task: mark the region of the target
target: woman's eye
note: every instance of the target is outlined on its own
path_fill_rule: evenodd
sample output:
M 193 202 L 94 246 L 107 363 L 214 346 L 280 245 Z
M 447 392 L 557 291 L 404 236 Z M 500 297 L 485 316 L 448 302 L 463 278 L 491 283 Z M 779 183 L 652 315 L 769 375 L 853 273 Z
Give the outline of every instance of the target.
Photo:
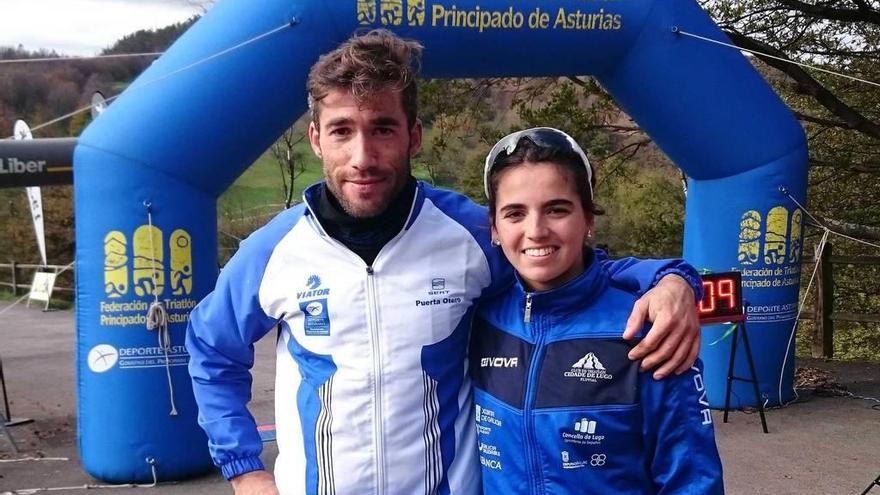
M 516 211 L 512 211 L 504 214 L 504 218 L 514 220 L 522 218 L 524 216 L 522 212 Z

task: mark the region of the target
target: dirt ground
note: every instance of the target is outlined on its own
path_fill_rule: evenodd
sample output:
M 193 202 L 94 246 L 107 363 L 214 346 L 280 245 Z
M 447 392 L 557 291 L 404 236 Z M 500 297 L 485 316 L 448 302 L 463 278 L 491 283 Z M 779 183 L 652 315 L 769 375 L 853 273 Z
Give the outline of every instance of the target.
M 723 424 L 719 413 L 715 413 L 717 440 L 724 464 L 724 474 L 727 493 L 757 495 L 860 494 L 880 473 L 880 406 L 872 408 L 878 402 L 802 391 L 802 402 L 766 412 L 771 434 L 762 434 L 758 414 L 732 413 L 730 423 Z M 39 493 L 28 489 L 72 487 L 50 493 L 69 494 L 83 493 L 83 486 L 101 483 L 84 473 L 79 463 L 76 442 L 74 347 L 74 313 L 67 311 L 43 312 L 18 306 L 0 316 L 0 357 L 3 361 L 13 417 L 33 418 L 32 423 L 9 429 L 22 452 L 14 454 L 5 436 L 0 433 L 0 495 Z M 802 360 L 797 365 L 827 371 L 831 379 L 856 395 L 880 398 L 880 363 L 845 363 Z M 272 423 L 272 398 L 274 363 L 272 338 L 267 338 L 256 347 L 258 353 L 252 409 L 259 423 Z M 228 485 L 217 473 L 203 478 L 149 488 L 133 488 L 123 491 L 177 495 L 216 494 L 231 493 Z M 277 452 L 274 443 L 267 443 L 263 458 L 270 467 Z M 21 461 L 29 457 L 61 458 L 66 460 Z M 880 486 L 868 493 L 880 495 Z

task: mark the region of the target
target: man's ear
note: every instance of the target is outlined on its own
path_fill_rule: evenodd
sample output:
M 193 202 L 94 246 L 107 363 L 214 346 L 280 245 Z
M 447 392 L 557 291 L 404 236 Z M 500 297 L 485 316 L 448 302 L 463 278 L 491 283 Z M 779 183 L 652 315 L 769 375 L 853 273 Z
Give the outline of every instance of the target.
M 414 156 L 420 150 L 422 143 L 422 138 L 423 128 L 421 120 L 417 118 L 415 122 L 410 130 L 410 140 L 409 153 L 410 157 Z
M 316 123 L 312 121 L 309 126 L 308 133 L 309 141 L 313 152 L 319 159 L 323 159 L 319 140 L 320 138 L 320 132 Z

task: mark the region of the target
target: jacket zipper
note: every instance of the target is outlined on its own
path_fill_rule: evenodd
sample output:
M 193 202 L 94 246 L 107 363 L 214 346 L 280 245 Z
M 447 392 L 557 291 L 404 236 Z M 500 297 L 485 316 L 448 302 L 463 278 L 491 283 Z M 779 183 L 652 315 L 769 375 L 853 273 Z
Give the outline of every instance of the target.
M 530 492 L 534 494 L 539 494 L 543 493 L 541 481 L 537 442 L 534 435 L 534 428 L 533 407 L 536 384 L 536 376 L 542 360 L 542 350 L 544 338 L 543 332 L 537 322 L 531 322 L 532 302 L 532 294 L 526 294 L 524 322 L 531 326 L 537 335 L 533 356 L 528 375 L 526 393 L 526 400 L 524 410 L 524 424 L 528 465 L 527 469 Z
M 368 314 L 368 323 L 371 339 L 371 348 L 373 355 L 373 371 L 375 384 L 373 398 L 373 423 L 374 447 L 376 454 L 376 466 L 377 494 L 381 495 L 385 493 L 385 484 L 384 425 L 383 420 L 384 416 L 382 406 L 383 399 L 382 392 L 382 360 L 381 347 L 379 342 L 378 321 L 378 299 L 375 286 L 375 271 L 373 267 L 365 264 L 361 258 L 339 241 L 328 236 L 323 237 L 330 244 L 338 247 L 364 266 L 366 271 L 366 283 Z M 378 259 L 385 247 L 384 245 L 375 259 Z M 397 237 L 388 242 L 393 242 Z
M 372 266 L 366 266 L 367 281 L 367 290 L 369 321 L 368 323 L 371 335 L 375 383 L 374 392 L 374 444 L 377 460 L 377 494 L 382 495 L 385 491 L 385 467 L 383 419 L 382 370 L 382 356 L 379 341 L 378 323 L 377 319 L 378 305 L 375 284 L 375 273 Z
M 384 423 L 382 387 L 382 358 L 378 325 L 378 299 L 375 286 L 375 271 L 371 265 L 366 265 L 366 284 L 367 290 L 369 327 L 372 342 L 373 362 L 373 370 L 375 382 L 373 411 L 374 415 L 374 448 L 376 452 L 376 464 L 377 494 L 381 495 L 385 493 L 386 480 L 385 475 L 384 432 Z M 312 215 L 310 221 L 326 241 L 340 248 L 362 264 L 364 260 L 339 241 L 329 236 L 319 222 L 304 192 L 303 198 L 307 208 Z M 416 205 L 419 199 L 419 190 L 417 190 L 403 229 L 382 247 L 373 262 L 375 264 L 387 247 L 399 238 L 406 231 L 406 227 L 412 220 Z
M 532 303 L 532 298 L 531 294 L 526 294 L 526 297 L 524 313 L 524 323 L 530 323 L 531 319 Z

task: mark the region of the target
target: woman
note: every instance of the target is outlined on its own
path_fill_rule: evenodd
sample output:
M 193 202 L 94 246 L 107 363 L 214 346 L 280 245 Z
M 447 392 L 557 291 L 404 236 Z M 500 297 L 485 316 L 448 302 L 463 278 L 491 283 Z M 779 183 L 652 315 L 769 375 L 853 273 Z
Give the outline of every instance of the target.
M 601 255 L 586 245 L 592 235 L 594 215 L 602 212 L 593 204 L 593 174 L 586 155 L 570 136 L 553 128 L 534 128 L 511 134 L 497 143 L 486 159 L 485 177 L 493 239 L 518 272 L 518 283 L 481 307 L 476 323 L 471 356 L 484 493 L 561 494 L 589 494 L 723 493 L 721 466 L 698 364 L 687 373 L 657 382 L 626 357 L 633 344 L 619 338 L 637 295 L 613 284 L 596 259 Z

